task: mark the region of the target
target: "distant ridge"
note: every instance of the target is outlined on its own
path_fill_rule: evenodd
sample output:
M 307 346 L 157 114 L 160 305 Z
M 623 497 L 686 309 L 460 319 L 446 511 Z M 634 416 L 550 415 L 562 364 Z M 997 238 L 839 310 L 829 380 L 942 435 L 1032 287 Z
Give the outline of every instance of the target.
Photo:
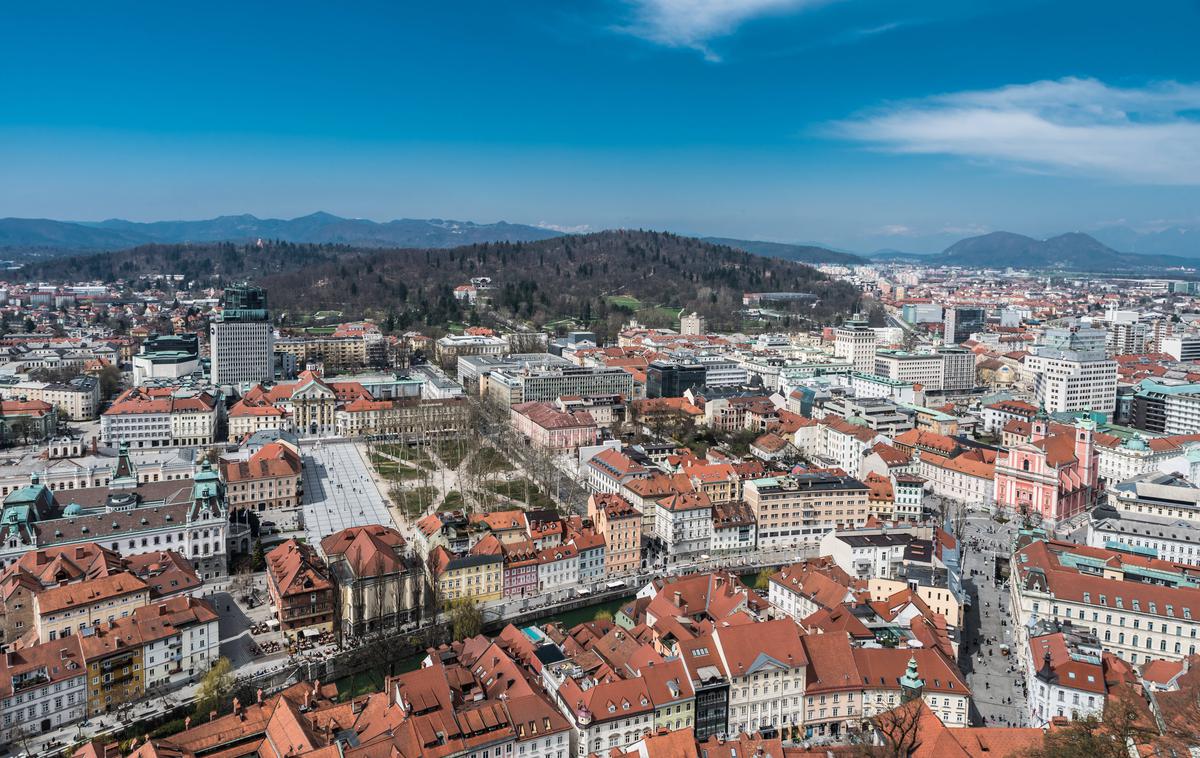
M 560 232 L 539 227 L 501 222 L 490 224 L 438 219 L 400 219 L 381 223 L 364 219 L 349 219 L 322 212 L 291 219 L 263 219 L 247 214 L 192 221 L 134 222 L 118 219 L 95 222 L 69 222 L 43 219 L 0 218 L 0 248 L 35 250 L 94 251 L 114 250 L 152 243 L 248 242 L 261 238 L 299 243 L 351 245 L 357 247 L 397 247 L 446 248 L 485 242 L 516 242 L 533 241 L 561 236 Z
M 1064 234 L 1042 240 L 1010 232 L 999 231 L 961 240 L 950 246 L 942 254 L 922 259 L 932 265 L 948 265 L 975 268 L 992 268 L 1057 269 L 1083 271 L 1117 271 L 1188 266 L 1196 266 L 1196 261 L 1174 256 L 1125 253 L 1116 251 L 1087 234 L 1076 232 Z
M 718 237 L 702 237 L 703 241 L 718 245 L 722 245 L 757 255 L 812 264 L 817 263 L 866 264 L 867 260 L 855 254 L 831 250 L 820 246 L 757 241 Z

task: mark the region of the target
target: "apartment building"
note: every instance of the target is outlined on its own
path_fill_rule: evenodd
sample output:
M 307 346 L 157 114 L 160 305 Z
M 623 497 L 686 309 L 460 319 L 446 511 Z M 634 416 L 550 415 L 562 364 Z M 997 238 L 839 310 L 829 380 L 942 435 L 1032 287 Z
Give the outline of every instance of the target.
M 226 503 L 229 509 L 262 512 L 298 508 L 303 493 L 302 476 L 302 464 L 298 449 L 287 441 L 278 441 L 264 445 L 244 460 L 222 460 L 220 464 L 222 477 L 225 483 Z
M 0 399 L 39 401 L 47 403 L 53 407 L 64 410 L 66 417 L 73 421 L 86 421 L 95 419 L 98 413 L 101 399 L 99 381 L 93 376 L 78 376 L 66 383 L 27 381 L 0 381 Z
M 503 594 L 504 559 L 501 553 L 488 554 L 476 551 L 458 556 L 439 545 L 430 552 L 429 561 L 432 577 L 436 584 L 439 598 L 445 603 L 460 599 L 483 601 L 499 599 Z
M 275 430 L 290 431 L 294 428 L 289 413 L 264 399 L 243 398 L 232 406 L 227 413 L 228 441 L 236 442 L 261 431 Z
M 266 554 L 268 590 L 282 631 L 291 640 L 333 631 L 338 607 L 336 587 L 327 567 L 312 546 L 289 539 Z
M 634 573 L 641 567 L 642 545 L 642 513 L 619 494 L 597 493 L 588 497 L 588 515 L 599 535 L 604 539 L 605 549 L 604 563 L 608 574 L 616 576 Z
M 1102 718 L 1107 694 L 1103 648 L 1097 639 L 1078 625 L 1040 622 L 1029 633 L 1028 647 L 1017 652 L 1029 684 L 1027 688 L 1026 713 L 1030 726 L 1046 728 L 1053 719 L 1077 720 L 1091 717 Z
M 870 513 L 869 488 L 856 478 L 825 473 L 802 473 L 785 476 L 757 479 L 745 482 L 742 495 L 756 518 L 759 547 L 769 548 L 818 543 L 821 537 L 830 530 L 862 526 Z
M 1131 402 L 1131 425 L 1139 429 L 1158 434 L 1173 435 L 1188 435 L 1200 433 L 1200 383 L 1180 383 L 1172 384 L 1146 379 L 1138 383 Z
M 44 643 L 82 632 L 87 628 L 129 616 L 137 608 L 150 602 L 150 588 L 144 581 L 128 572 L 118 572 L 88 581 L 57 586 L 35 594 L 33 598 L 33 610 L 38 641 Z
M 17 649 L 0 656 L 0 743 L 19 745 L 20 738 L 43 733 L 80 721 L 87 716 L 88 676 L 78 634 L 51 642 L 35 644 Z
M 834 356 L 851 364 L 853 370 L 864 373 L 875 373 L 876 353 L 878 338 L 875 332 L 859 314 L 845 322 L 834 331 Z
M 1135 666 L 1153 659 L 1179 660 L 1196 653 L 1200 621 L 1200 584 L 1192 567 L 1117 551 L 1077 545 L 1068 542 L 1025 539 L 1018 545 L 1011 562 L 1010 592 L 1017 646 L 1027 646 L 1029 625 L 1034 618 L 1060 622 L 1070 622 L 1097 637 L 1102 647 Z
M 1079 329 L 1052 329 L 1043 334 L 1043 342 L 1034 348 L 1034 353 L 1024 358 L 1025 369 L 1033 375 L 1035 399 L 1049 413 L 1087 410 L 1112 415 L 1116 404 L 1117 363 L 1107 357 L 1104 351 L 1105 333 L 1101 330 Z
M 214 444 L 221 399 L 214 391 L 164 387 L 137 387 L 127 390 L 115 399 L 101 417 L 101 438 L 104 444 L 111 446 L 124 444 L 136 449 L 173 446 L 205 446 Z
M 273 351 L 294 357 L 297 366 L 303 367 L 307 364 L 320 364 L 326 372 L 339 373 L 360 370 L 373 364 L 381 362 L 386 353 L 381 334 L 374 333 L 340 336 L 336 335 L 287 337 L 276 339 L 273 344 Z
M 713 534 L 713 503 L 702 491 L 673 494 L 656 502 L 654 522 L 655 534 L 664 542 L 670 562 L 678 562 L 696 558 L 709 551 Z

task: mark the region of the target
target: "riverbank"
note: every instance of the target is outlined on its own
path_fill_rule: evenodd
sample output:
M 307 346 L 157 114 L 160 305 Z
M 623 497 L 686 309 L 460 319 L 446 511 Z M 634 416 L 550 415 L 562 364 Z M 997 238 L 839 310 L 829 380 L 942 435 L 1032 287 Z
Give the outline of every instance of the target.
M 581 623 L 594 619 L 597 614 L 606 611 L 614 617 L 621 606 L 633 599 L 635 595 L 631 594 L 624 597 L 570 610 L 565 612 L 548 614 L 535 619 L 532 624 L 539 625 L 556 622 L 569 629 Z M 381 670 L 373 669 L 336 680 L 340 698 L 344 700 L 365 694 L 380 691 L 384 685 L 385 674 Z M 426 654 L 422 652 L 400 659 L 395 668 L 396 673 L 403 673 L 419 669 Z

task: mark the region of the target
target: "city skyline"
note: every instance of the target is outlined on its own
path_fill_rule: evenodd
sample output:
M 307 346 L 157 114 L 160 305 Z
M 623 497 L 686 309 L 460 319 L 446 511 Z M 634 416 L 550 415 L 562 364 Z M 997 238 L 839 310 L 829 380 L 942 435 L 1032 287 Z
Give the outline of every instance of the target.
M 364 7 L 352 13 L 301 2 L 285 16 L 268 7 L 214 6 L 206 13 L 125 5 L 70 10 L 45 6 L 16 8 L 4 30 L 0 152 L 9 180 L 0 192 L 1 215 L 79 220 L 117 217 L 145 221 L 241 214 L 290 218 L 321 210 L 348 217 L 504 220 L 572 231 L 625 227 L 826 245 L 866 252 L 883 247 L 930 253 L 961 237 L 1001 229 L 1038 236 L 1121 225 L 1144 231 L 1200 224 L 1199 64 L 1190 50 L 1197 8 L 1181 1 L 1139 11 L 1112 3 L 917 3 L 899 11 L 885 3 L 772 0 L 684 3 L 673 0 L 633 0 L 568 7 L 537 3 L 504 13 L 480 4 L 451 9 Z

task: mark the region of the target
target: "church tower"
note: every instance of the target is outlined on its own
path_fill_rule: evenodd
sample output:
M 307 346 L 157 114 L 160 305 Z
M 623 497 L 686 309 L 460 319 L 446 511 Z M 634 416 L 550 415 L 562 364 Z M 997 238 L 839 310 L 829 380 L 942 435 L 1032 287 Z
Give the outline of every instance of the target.
M 924 682 L 920 677 L 918 671 L 918 665 L 915 657 L 910 657 L 905 675 L 900 680 L 900 684 L 903 704 L 922 697 Z

